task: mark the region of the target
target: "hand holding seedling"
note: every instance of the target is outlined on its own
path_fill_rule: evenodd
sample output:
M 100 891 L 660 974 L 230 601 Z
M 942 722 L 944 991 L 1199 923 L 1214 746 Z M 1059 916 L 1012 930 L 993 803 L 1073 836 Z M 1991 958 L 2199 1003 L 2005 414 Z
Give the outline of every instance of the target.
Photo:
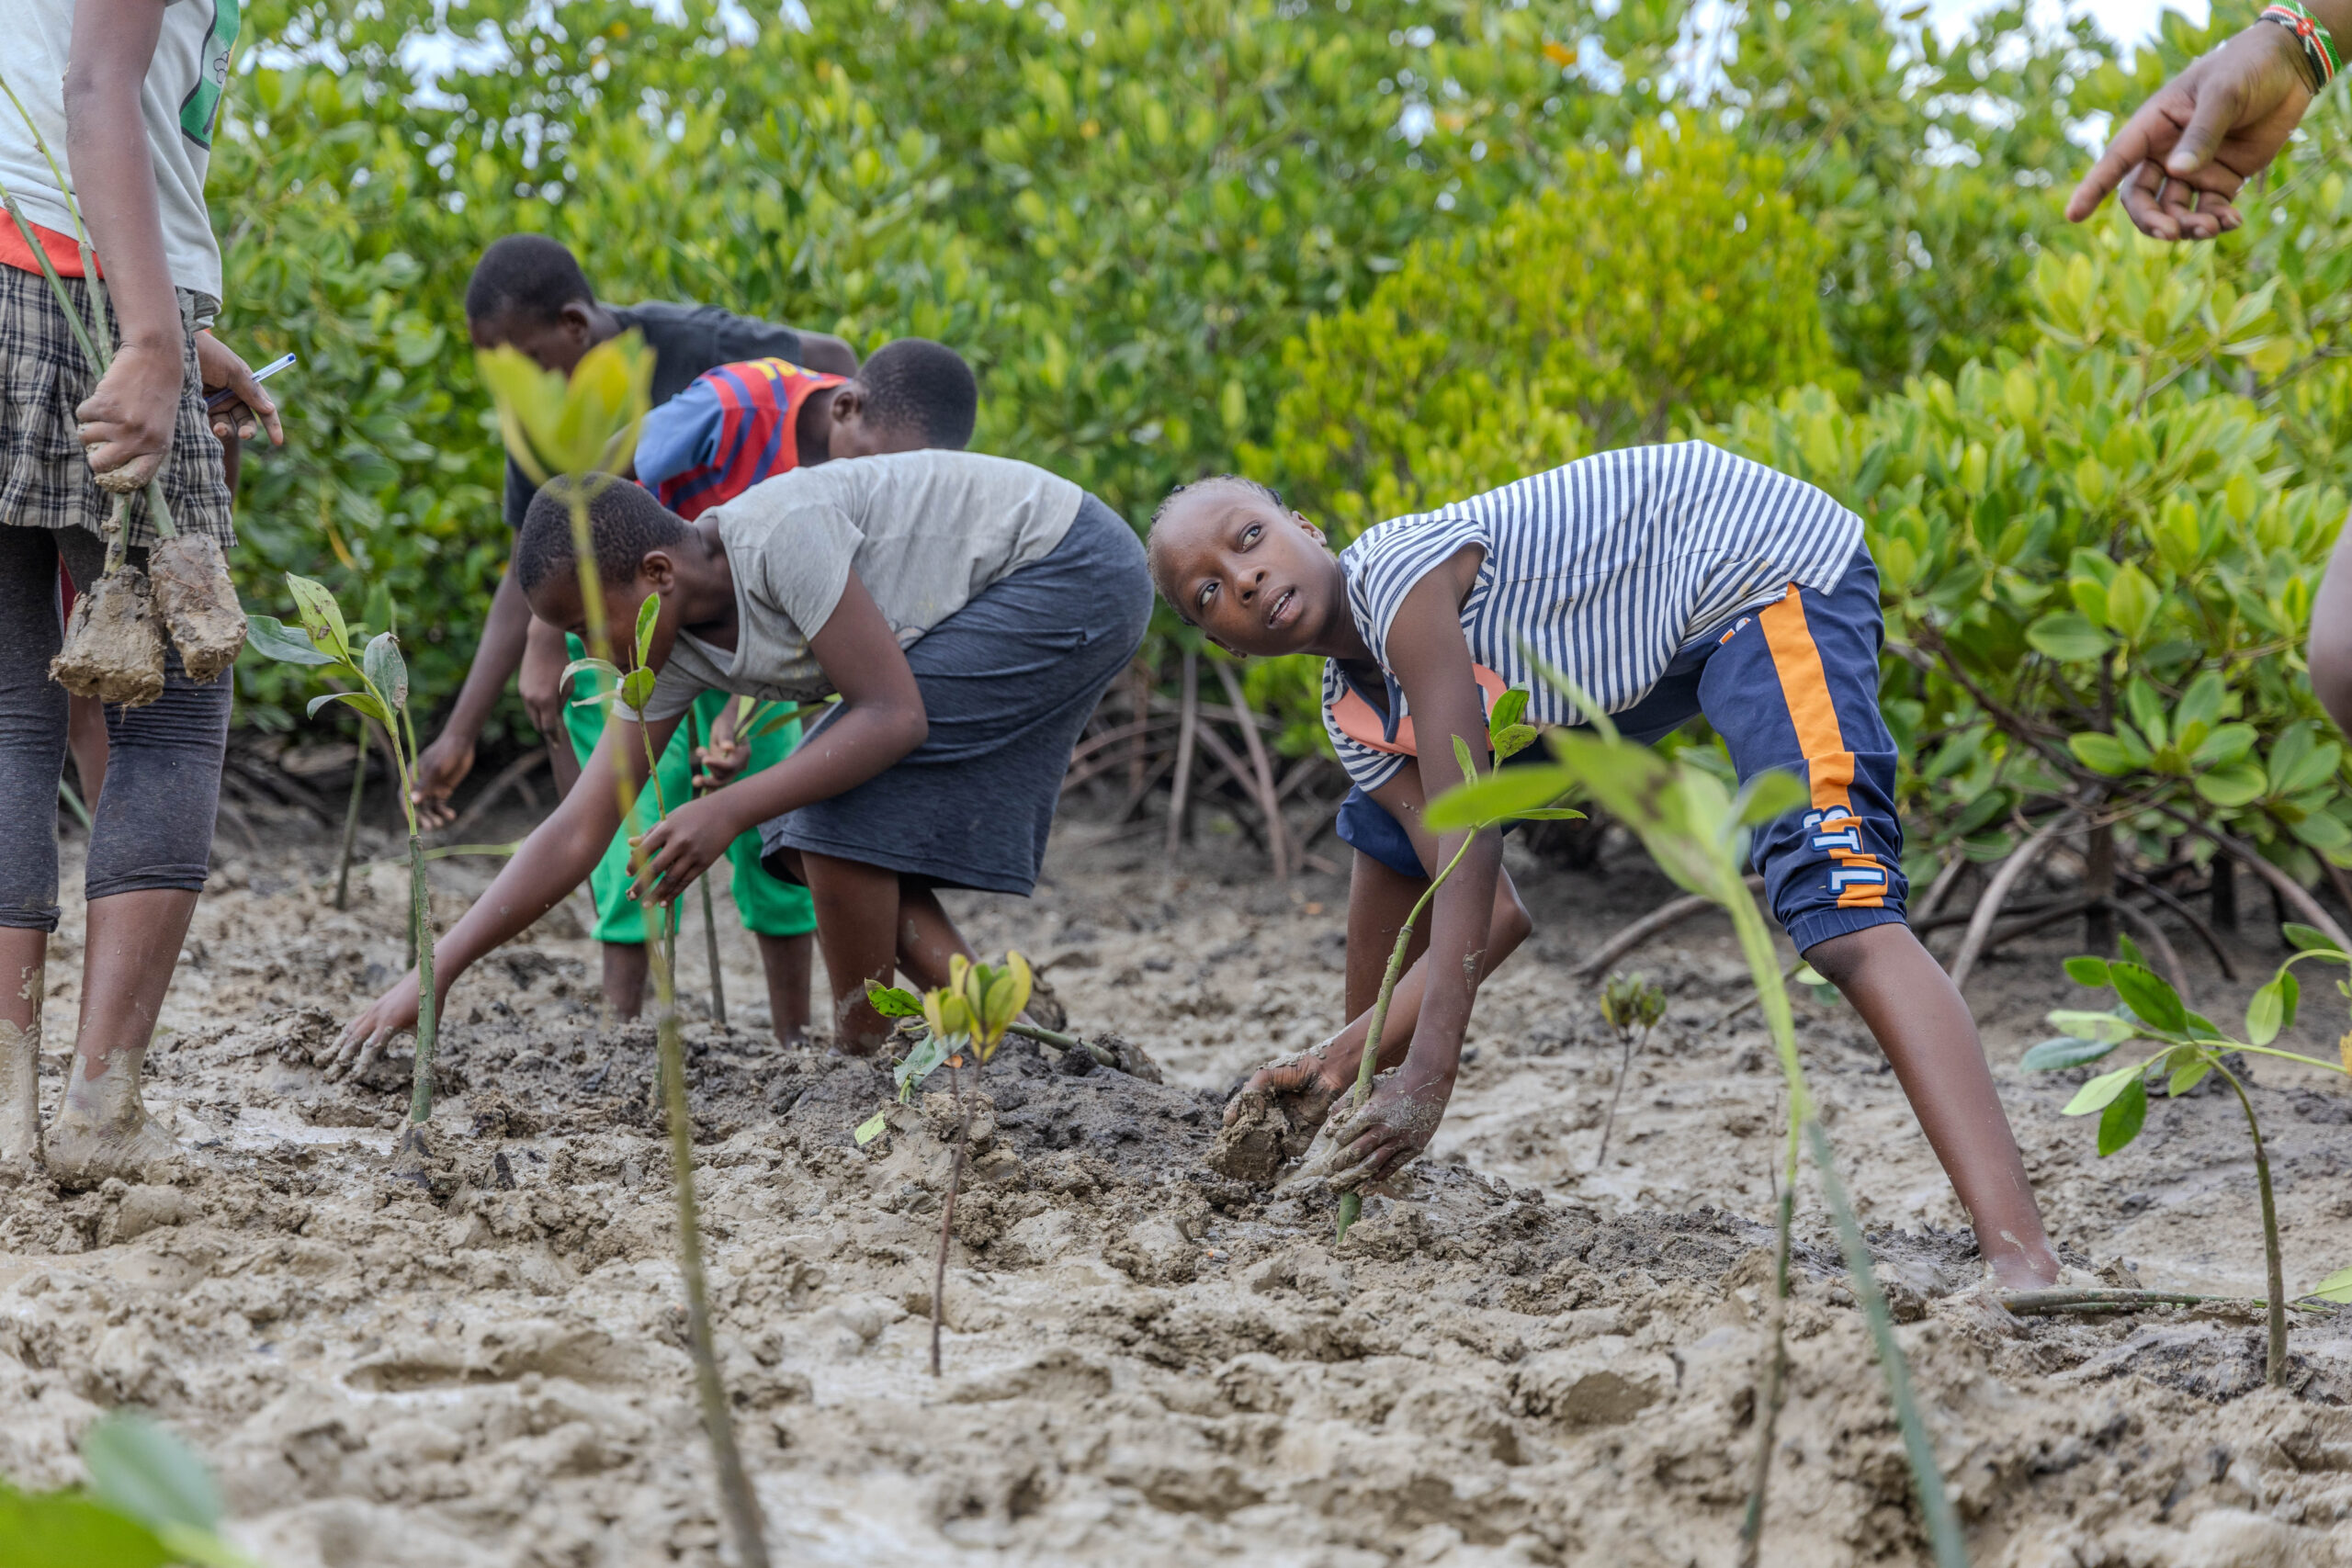
M 742 717 L 754 705 L 752 698 L 741 698 L 727 703 L 712 724 L 706 745 L 696 750 L 693 759 L 699 771 L 694 779 L 697 788 L 713 789 L 730 782 L 748 761 L 749 747 L 740 737 Z
M 1408 1058 L 1404 1066 L 1375 1080 L 1374 1092 L 1360 1111 L 1348 1114 L 1335 1131 L 1336 1148 L 1327 1176 L 1334 1187 L 1345 1189 L 1377 1180 L 1398 1169 L 1423 1152 L 1442 1121 L 1459 1071 L 1453 1064 L 1425 1066 Z
M 731 803 L 715 795 L 672 807 L 664 817 L 637 840 L 643 860 L 631 893 L 641 904 L 670 903 L 727 854 L 729 848 L 743 829 Z

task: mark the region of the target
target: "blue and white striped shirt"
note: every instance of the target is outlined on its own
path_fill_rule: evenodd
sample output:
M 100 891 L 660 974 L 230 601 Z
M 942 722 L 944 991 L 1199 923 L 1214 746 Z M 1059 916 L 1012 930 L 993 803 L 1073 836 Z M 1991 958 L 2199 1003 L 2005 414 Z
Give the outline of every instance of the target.
M 1816 487 L 1701 442 L 1620 449 L 1578 460 L 1433 511 L 1378 524 L 1340 554 L 1353 622 L 1386 675 L 1391 718 L 1403 705 L 1386 649 L 1392 621 L 1411 587 L 1468 544 L 1481 547 L 1485 557 L 1459 615 L 1472 660 L 1529 693 L 1528 722 L 1556 726 L 1582 721 L 1573 705 L 1542 678 L 1529 653 L 1566 675 L 1611 714 L 1632 707 L 1647 694 L 1679 649 L 1734 617 L 1781 598 L 1792 582 L 1824 592 L 1833 590 L 1862 542 L 1862 520 Z M 1325 729 L 1354 784 L 1369 792 L 1388 781 L 1408 759 L 1372 749 L 1340 731 L 1331 709 L 1348 689 L 1338 660 L 1324 671 Z

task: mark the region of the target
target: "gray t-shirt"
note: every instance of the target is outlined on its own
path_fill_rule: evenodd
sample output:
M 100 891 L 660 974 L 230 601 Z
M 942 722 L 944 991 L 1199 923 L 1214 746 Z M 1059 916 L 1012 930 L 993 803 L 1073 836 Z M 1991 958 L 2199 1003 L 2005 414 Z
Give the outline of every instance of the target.
M 958 451 L 926 450 L 832 462 L 772 478 L 704 515 L 715 521 L 733 573 L 738 612 L 737 649 L 730 652 L 681 633 L 646 707 L 649 721 L 677 717 L 705 689 L 797 703 L 820 700 L 833 690 L 808 649 L 809 637 L 825 627 L 854 570 L 905 649 L 994 583 L 1050 553 L 1064 538 L 1084 497 L 1080 487 L 1044 469 L 1014 460 Z
M 139 96 L 155 179 L 167 266 L 174 286 L 201 296 L 199 320 L 209 320 L 222 296 L 222 264 L 204 200 L 205 175 L 243 7 L 236 0 L 165 0 L 159 39 Z M 75 0 L 8 0 L 6 22 L 0 22 L 0 57 L 6 57 L 8 78 L 62 167 L 67 159 L 62 85 L 67 65 Z M 47 162 L 14 107 L 0 104 L 0 178 L 33 223 L 70 236 L 74 223 Z

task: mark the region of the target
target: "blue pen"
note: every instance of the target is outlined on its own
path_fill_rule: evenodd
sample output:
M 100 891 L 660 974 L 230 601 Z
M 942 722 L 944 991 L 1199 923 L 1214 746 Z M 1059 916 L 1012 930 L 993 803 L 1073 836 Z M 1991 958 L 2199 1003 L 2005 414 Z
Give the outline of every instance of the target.
M 297 355 L 289 352 L 253 372 L 254 379 L 258 383 L 297 364 Z M 234 393 L 224 389 L 208 398 L 208 411 L 217 412 L 231 406 L 239 400 Z

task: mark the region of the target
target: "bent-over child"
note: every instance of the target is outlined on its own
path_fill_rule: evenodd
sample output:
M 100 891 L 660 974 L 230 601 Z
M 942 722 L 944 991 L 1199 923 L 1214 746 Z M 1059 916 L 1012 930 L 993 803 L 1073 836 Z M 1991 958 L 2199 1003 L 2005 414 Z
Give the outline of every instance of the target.
M 1541 673 L 1546 663 L 1589 693 L 1629 738 L 1650 742 L 1702 714 L 1724 739 L 1742 779 L 1779 767 L 1807 782 L 1811 804 L 1758 830 L 1753 852 L 1773 910 L 1807 962 L 1844 993 L 1879 1041 L 1975 1227 L 1982 1254 L 2004 1284 L 2049 1283 L 2058 1269 L 1965 1002 L 1905 922 L 1894 746 L 1877 705 L 1880 599 L 1860 519 L 1817 488 L 1696 442 L 1614 451 L 1571 463 L 1433 511 L 1383 522 L 1335 555 L 1319 529 L 1260 484 L 1226 476 L 1178 490 L 1160 507 L 1148 546 L 1155 583 L 1179 613 L 1234 653 L 1323 655 L 1325 728 L 1353 784 L 1340 828 L 1357 852 L 1351 897 L 1351 975 L 1363 935 L 1383 954 L 1430 876 L 1462 843 L 1423 826 L 1422 802 L 1459 783 L 1456 739 L 1490 767 L 1484 701 L 1505 688 L 1527 690 L 1531 723 L 1572 726 L 1582 716 Z M 1398 986 L 1382 1040 L 1381 1067 L 1394 1068 L 1343 1134 L 1349 1181 L 1386 1176 L 1427 1147 L 1449 1099 L 1477 985 L 1527 933 L 1528 920 L 1501 872 L 1499 835 L 1485 834 L 1438 891 L 1424 956 Z M 1296 1116 L 1318 1122 L 1355 1077 L 1370 1021 L 1361 1015 L 1321 1047 L 1259 1072 L 1250 1088 L 1286 1098 Z
M 688 522 L 779 473 L 842 458 L 967 445 L 977 417 L 977 381 L 956 351 L 926 339 L 902 339 L 885 345 L 853 378 L 816 372 L 779 358 L 716 367 L 645 417 L 632 470 L 672 510 Z M 808 890 L 764 870 L 758 833 L 747 830 L 729 848 L 733 900 L 760 953 L 774 1031 L 781 1041 L 796 1042 L 808 1028 L 815 915 Z M 768 767 L 790 752 L 801 738 L 800 724 L 763 716 L 739 735 L 740 706 L 727 693 L 712 691 L 699 698 L 660 761 L 661 799 L 689 798 L 697 750 L 714 776 Z M 628 839 L 651 823 L 656 797 L 650 790 L 590 877 L 605 1002 L 620 1018 L 635 1018 L 641 1009 L 649 966 L 643 907 L 629 896 Z M 572 701 L 564 710 L 573 756 L 584 765 L 605 728 L 606 709 L 594 701 Z M 582 694 L 602 690 L 602 678 L 582 673 L 574 685 Z M 585 656 L 579 637 L 567 637 L 570 659 Z
M 842 1048 L 870 1053 L 888 1032 L 865 998 L 865 985 L 901 971 L 918 987 L 945 984 L 951 956 L 971 953 L 936 897 L 941 887 L 1027 894 L 1034 888 L 1071 750 L 1103 691 L 1138 649 L 1151 607 L 1141 543 L 1118 514 L 1069 481 L 1023 462 L 961 452 L 928 450 L 830 464 L 778 476 L 688 524 L 638 486 L 606 479 L 591 493 L 591 526 L 608 625 L 630 627 L 648 596 L 661 595 L 647 662 L 659 675 L 641 716 L 617 706 L 575 787 L 435 949 L 442 994 L 479 958 L 528 926 L 588 875 L 617 826 L 616 770 L 642 784 L 644 725 L 658 753 L 704 691 L 796 704 L 841 697 L 789 757 L 673 810 L 643 837 L 639 896 L 674 898 L 747 829 L 760 829 L 769 867 L 811 889 Z M 543 488 L 518 539 L 516 570 L 534 614 L 577 634 L 585 618 L 563 486 Z M 346 1028 L 345 1062 L 356 1066 L 417 1017 L 417 979 L 413 971 Z

